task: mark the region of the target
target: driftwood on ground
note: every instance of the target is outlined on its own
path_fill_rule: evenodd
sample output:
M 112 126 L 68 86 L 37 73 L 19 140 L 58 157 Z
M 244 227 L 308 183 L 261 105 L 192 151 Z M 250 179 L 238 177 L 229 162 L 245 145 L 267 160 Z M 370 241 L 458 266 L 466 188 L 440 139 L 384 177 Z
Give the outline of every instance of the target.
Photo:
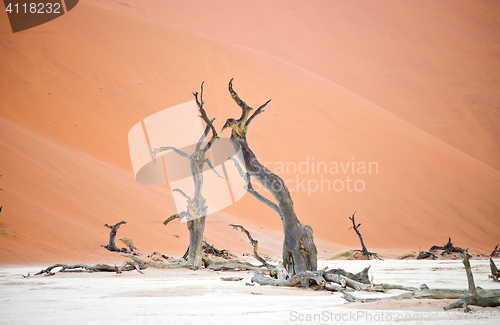
M 357 274 L 353 274 L 342 269 L 332 269 L 328 271 L 325 272 L 325 274 L 334 274 L 341 275 L 346 277 L 364 284 L 370 284 L 370 280 L 368 277 L 368 272 L 370 268 L 370 266 L 368 266 Z
M 134 249 L 137 249 L 133 243 L 133 242 L 130 238 L 124 237 L 120 237 L 119 240 L 123 242 L 123 243 L 129 247 L 130 251 L 130 252 L 134 252 Z
M 426 251 L 421 251 L 418 256 L 417 259 L 417 260 L 429 258 L 429 257 L 435 260 L 437 259 L 436 255 L 430 252 Z
M 36 275 L 43 275 L 41 274 L 50 275 L 55 275 L 54 269 L 60 268 L 59 272 L 113 272 L 120 273 L 123 271 L 127 271 L 136 270 L 142 273 L 141 270 L 146 268 L 148 266 L 138 264 L 138 263 L 131 261 L 126 261 L 120 266 L 104 264 L 98 264 L 91 266 L 92 265 L 82 264 L 69 265 L 65 264 L 55 264 L 46 268 L 35 274 Z
M 462 253 L 460 253 L 460 257 L 462 260 L 465 267 L 468 281 L 468 291 L 467 296 L 456 302 L 449 305 L 443 308 L 446 310 L 463 307 L 465 312 L 470 312 L 468 305 L 472 305 L 484 307 L 489 307 L 500 306 L 500 293 L 493 296 L 478 292 L 475 285 L 469 261 L 469 255 L 466 250 Z
M 431 252 L 433 251 L 442 250 L 441 256 L 442 255 L 454 253 L 462 253 L 465 251 L 462 248 L 453 246 L 453 244 L 451 241 L 451 237 L 449 237 L 449 239 L 447 243 L 443 246 L 432 246 L 429 251 Z M 469 259 L 470 257 L 471 259 L 471 255 L 467 253 Z
M 261 273 L 269 271 L 260 267 L 252 265 L 251 263 L 245 262 L 241 262 L 237 260 L 212 261 L 207 255 L 203 255 L 202 258 L 203 266 L 207 269 L 215 271 L 255 271 Z M 131 255 L 123 255 L 129 258 L 142 267 L 149 267 L 165 269 L 178 268 L 188 268 L 193 269 L 192 265 L 186 260 L 182 259 L 173 262 L 167 263 L 157 263 L 145 261 L 140 259 L 135 256 Z
M 498 248 L 499 245 L 497 244 L 494 249 L 490 255 L 490 257 L 499 257 L 500 255 L 500 250 Z
M 230 252 L 224 249 L 220 250 L 216 248 L 212 245 L 208 244 L 206 240 L 203 240 L 202 247 L 204 253 L 206 254 L 210 254 L 214 256 L 219 257 L 226 259 L 231 259 Z
M 360 240 L 362 248 L 361 250 L 353 250 L 354 254 L 355 252 L 355 258 L 357 254 L 361 254 L 364 260 L 365 259 L 372 259 L 372 258 L 381 260 L 377 253 L 373 253 L 368 251 L 363 241 L 361 233 L 359 231 L 360 223 L 356 225 L 355 220 L 355 211 L 352 216 L 348 218 L 352 221 L 353 226 L 348 230 L 353 229 L 354 229 Z
M 465 313 L 469 311 L 468 305 L 472 305 L 486 307 L 491 307 L 500 306 L 500 290 L 485 290 L 475 286 L 469 261 L 469 257 L 465 249 L 464 253 L 460 253 L 460 257 L 462 260 L 465 267 L 468 281 L 468 290 L 438 289 L 429 289 L 426 285 L 422 285 L 420 289 L 410 287 L 406 288 L 409 292 L 396 296 L 385 298 L 370 298 L 366 299 L 358 298 L 346 292 L 343 293 L 343 298 L 350 302 L 361 302 L 365 303 L 372 302 L 384 299 L 393 299 L 397 300 L 406 299 L 460 299 L 460 300 L 444 307 L 445 310 L 456 308 L 464 308 Z M 396 287 L 392 287 L 392 289 L 396 289 Z

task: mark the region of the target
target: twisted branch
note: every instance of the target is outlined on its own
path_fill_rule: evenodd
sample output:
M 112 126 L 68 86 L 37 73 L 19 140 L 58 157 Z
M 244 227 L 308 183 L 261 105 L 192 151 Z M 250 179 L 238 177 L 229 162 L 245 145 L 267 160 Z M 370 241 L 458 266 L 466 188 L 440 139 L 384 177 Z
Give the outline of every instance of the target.
M 231 224 L 229 225 L 233 227 L 233 229 L 237 230 L 238 228 L 247 235 L 248 238 L 254 249 L 254 250 L 253 254 L 256 259 L 263 264 L 266 268 L 270 269 L 274 269 L 275 267 L 269 264 L 264 258 L 260 257 L 257 251 L 258 249 L 258 241 L 253 239 L 251 235 L 248 230 L 247 230 L 241 225 L 235 225 Z

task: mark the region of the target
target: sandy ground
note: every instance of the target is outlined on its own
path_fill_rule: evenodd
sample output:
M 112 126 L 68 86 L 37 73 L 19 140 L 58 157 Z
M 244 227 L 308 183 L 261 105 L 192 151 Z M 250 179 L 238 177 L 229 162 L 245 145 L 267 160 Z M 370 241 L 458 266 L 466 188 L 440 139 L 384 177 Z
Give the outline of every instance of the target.
M 110 273 L 57 273 L 53 276 L 31 276 L 25 279 L 21 275 L 32 274 L 49 265 L 24 267 L 5 267 L 0 270 L 0 324 L 27 324 L 40 323 L 63 324 L 103 323 L 114 324 L 124 323 L 155 324 L 161 323 L 186 324 L 204 323 L 209 324 L 244 324 L 267 323 L 279 324 L 302 323 L 328 324 L 333 323 L 369 323 L 374 321 L 382 323 L 402 322 L 406 324 L 458 324 L 498 324 L 500 319 L 498 309 L 472 307 L 473 313 L 465 316 L 461 311 L 444 312 L 442 308 L 453 300 L 431 300 L 383 301 L 367 304 L 345 302 L 339 293 L 318 292 L 297 288 L 282 288 L 256 285 L 248 287 L 253 272 L 226 272 L 146 269 L 143 274 L 133 271 L 120 274 Z M 381 261 L 319 261 L 319 267 L 342 268 L 355 273 L 368 265 L 376 283 L 388 283 L 415 286 L 425 283 L 431 288 L 465 289 L 467 285 L 465 272 L 460 261 L 406 261 L 385 260 Z M 486 289 L 499 289 L 500 285 L 488 279 L 489 268 L 487 260 L 470 260 L 476 284 Z M 388 293 L 358 293 L 358 297 L 385 297 L 401 293 L 394 289 Z M 220 276 L 242 276 L 244 280 L 237 282 L 220 281 Z M 307 321 L 309 317 L 316 317 L 316 321 Z

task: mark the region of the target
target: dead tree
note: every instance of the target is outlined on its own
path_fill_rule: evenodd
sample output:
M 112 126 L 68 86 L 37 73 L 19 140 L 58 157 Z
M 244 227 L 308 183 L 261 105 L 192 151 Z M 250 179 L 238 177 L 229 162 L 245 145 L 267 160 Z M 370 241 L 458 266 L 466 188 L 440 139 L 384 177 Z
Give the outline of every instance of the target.
M 244 165 L 247 172 L 267 189 L 276 201 L 284 232 L 283 255 L 283 265 L 290 275 L 300 274 L 307 271 L 313 271 L 317 270 L 317 250 L 313 238 L 313 232 L 311 227 L 300 222 L 294 210 L 293 203 L 290 193 L 285 183 L 280 177 L 273 173 L 259 162 L 255 154 L 251 150 L 247 141 L 247 134 L 248 128 L 252 120 L 258 115 L 263 112 L 264 107 L 270 102 L 268 101 L 261 106 L 250 116 L 250 114 L 253 109 L 244 102 L 232 88 L 232 78 L 229 84 L 229 91 L 232 98 L 241 109 L 242 113 L 239 119 L 230 118 L 226 122 L 222 130 L 228 128 L 232 129 L 230 140 L 236 152 L 238 152 L 238 158 Z
M 174 147 L 162 147 L 153 151 L 154 154 L 168 150 L 172 150 L 178 154 L 188 159 L 194 184 L 195 191 L 192 198 L 179 189 L 173 190 L 180 193 L 187 200 L 187 209 L 168 218 L 164 223 L 166 225 L 174 219 L 186 217 L 190 238 L 188 250 L 187 262 L 192 268 L 197 269 L 201 268 L 203 264 L 202 259 L 202 245 L 207 209 L 206 201 L 202 194 L 203 180 L 203 171 L 206 163 L 219 177 L 223 178 L 214 169 L 209 159 L 206 158 L 206 154 L 218 136 L 213 124 L 214 119 L 210 120 L 207 115 L 203 107 L 203 83 L 201 83 L 201 90 L 199 98 L 197 92 L 193 93 L 200 113 L 200 118 L 206 123 L 206 127 L 195 148 L 195 150 L 192 154 L 188 154 Z M 204 144 L 205 141 L 210 131 L 212 131 L 211 138 Z
M 352 221 L 353 226 L 348 230 L 353 229 L 354 229 L 360 240 L 362 248 L 361 250 L 354 250 L 356 256 L 358 253 L 362 255 L 364 259 L 370 259 L 374 258 L 380 260 L 381 258 L 377 255 L 379 254 L 375 253 L 369 252 L 364 244 L 361 233 L 358 230 L 361 224 L 356 225 L 355 220 L 355 211 L 352 216 L 348 218 Z
M 118 229 L 122 224 L 126 224 L 126 221 L 122 221 L 110 227 L 107 223 L 103 226 L 111 229 L 110 232 L 109 244 L 103 247 L 111 251 L 120 252 L 127 252 L 127 250 L 125 249 L 120 249 L 115 245 L 115 241 Z

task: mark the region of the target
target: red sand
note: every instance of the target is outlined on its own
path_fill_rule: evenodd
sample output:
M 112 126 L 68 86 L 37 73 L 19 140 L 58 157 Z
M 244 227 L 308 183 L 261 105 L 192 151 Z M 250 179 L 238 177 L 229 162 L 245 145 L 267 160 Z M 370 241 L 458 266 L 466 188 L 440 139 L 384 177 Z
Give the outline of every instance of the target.
M 498 216 L 500 210 L 499 79 L 499 4 L 488 1 L 438 3 L 430 1 L 334 2 L 264 2 L 254 5 L 221 1 L 188 5 L 179 2 L 150 4 L 129 0 L 111 3 L 97 0 L 79 3 L 73 11 L 51 22 L 13 35 L 5 14 L 0 15 L 0 149 L 0 189 L 0 228 L 9 233 L 0 235 L 0 264 L 18 264 L 75 261 L 107 261 L 120 258 L 98 246 L 107 244 L 108 230 L 102 224 L 128 220 L 117 235 L 130 237 L 141 251 L 181 254 L 189 243 L 185 224 L 175 222 L 165 227 L 160 223 L 176 211 L 168 187 L 140 185 L 133 178 L 126 133 L 136 122 L 158 111 L 193 99 L 192 94 L 204 79 L 206 108 L 219 130 L 227 118 L 240 116 L 227 91 L 227 82 L 234 76 L 234 88 L 247 103 L 255 107 L 272 97 L 265 113 L 254 120 L 249 135 L 249 143 L 259 158 L 276 170 L 278 162 L 339 162 L 377 162 L 379 173 L 323 175 L 331 180 L 362 179 L 366 186 L 365 191 L 317 191 L 309 194 L 291 186 L 297 214 L 303 223 L 312 225 L 321 254 L 360 246 L 347 218 L 355 211 L 368 249 L 375 251 L 428 249 L 433 244 L 444 244 L 450 235 L 456 245 L 490 252 L 500 239 Z M 259 241 L 261 249 L 278 256 L 282 238 L 280 221 L 273 212 L 248 195 L 234 205 L 208 218 L 206 240 L 238 254 L 252 250 L 243 234 L 230 229 L 228 223 L 243 223 Z M 299 174 L 300 180 L 320 181 L 320 173 Z M 294 184 L 297 174 L 280 175 Z

